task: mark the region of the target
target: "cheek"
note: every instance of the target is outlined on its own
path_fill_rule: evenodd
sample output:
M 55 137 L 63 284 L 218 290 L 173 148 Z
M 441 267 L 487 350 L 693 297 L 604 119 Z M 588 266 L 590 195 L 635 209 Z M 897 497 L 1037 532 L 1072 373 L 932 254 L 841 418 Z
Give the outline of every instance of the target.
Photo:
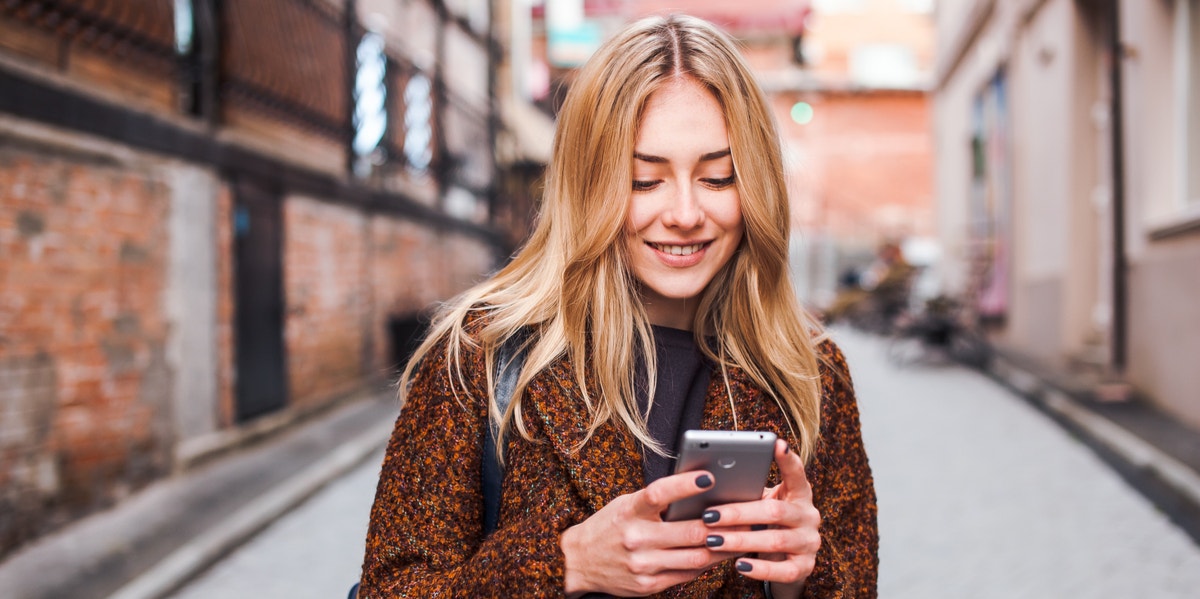
M 631 201 L 625 221 L 625 228 L 628 233 L 632 235 L 644 229 L 652 223 L 654 219 L 652 210 L 649 209 L 649 202 L 643 201 L 641 202 Z
M 736 194 L 730 201 L 721 205 L 718 211 L 712 215 L 726 232 L 741 234 L 744 224 L 740 207 L 740 200 Z

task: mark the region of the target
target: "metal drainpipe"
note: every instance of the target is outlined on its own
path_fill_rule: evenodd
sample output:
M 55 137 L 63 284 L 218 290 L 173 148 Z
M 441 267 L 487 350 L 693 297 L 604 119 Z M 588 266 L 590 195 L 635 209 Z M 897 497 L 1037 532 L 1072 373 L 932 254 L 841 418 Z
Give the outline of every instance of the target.
M 1110 0 L 1111 40 L 1111 111 L 1113 116 L 1111 129 L 1113 194 L 1112 203 L 1113 248 L 1112 297 L 1111 366 L 1116 376 L 1123 376 L 1127 366 L 1128 304 L 1128 280 L 1125 238 L 1125 178 L 1122 85 L 1122 68 L 1123 54 L 1120 29 L 1120 0 Z

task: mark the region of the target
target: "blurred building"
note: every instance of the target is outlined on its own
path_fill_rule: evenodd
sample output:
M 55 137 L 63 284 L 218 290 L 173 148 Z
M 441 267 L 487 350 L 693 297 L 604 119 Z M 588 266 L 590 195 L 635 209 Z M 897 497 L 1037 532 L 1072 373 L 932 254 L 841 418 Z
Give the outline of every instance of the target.
M 763 47 L 747 41 L 751 59 L 775 107 L 787 154 L 793 205 L 793 268 L 801 296 L 809 304 L 826 307 L 837 291 L 839 272 L 866 267 L 884 242 L 895 242 L 913 251 L 936 236 L 933 184 L 933 153 L 929 96 L 935 53 L 932 4 L 929 0 L 813 0 L 803 34 L 794 47 L 776 45 Z M 933 255 L 909 251 L 909 260 L 925 266 Z
M 630 21 L 651 14 L 687 13 L 714 22 L 735 37 L 773 105 L 785 149 L 793 211 L 792 264 L 799 293 L 806 303 L 824 307 L 836 292 L 838 273 L 846 267 L 867 265 L 881 242 L 934 238 L 932 149 L 928 102 L 934 53 L 931 0 L 746 0 L 735 3 L 713 0 L 549 0 L 534 3 L 530 97 L 551 112 L 562 102 L 575 70 L 603 40 Z
M 526 230 L 527 196 L 513 209 L 512 179 L 535 178 L 545 153 L 511 140 L 509 125 L 523 109 L 494 73 L 509 57 L 488 0 L 124 0 L 16 0 L 0 7 L 0 554 L 67 521 L 110 504 L 161 476 L 387 381 L 406 351 L 405 342 L 431 304 L 463 289 L 495 266 Z M 502 140 L 508 150 L 499 162 L 493 149 Z
M 1195 365 L 1200 345 L 1200 225 L 1200 59 L 1200 3 L 1195 0 L 964 0 L 937 4 L 939 40 L 936 109 L 940 234 L 949 252 L 944 274 L 983 319 L 996 325 L 999 344 L 1097 384 L 1124 378 L 1183 421 L 1200 426 L 1200 371 Z

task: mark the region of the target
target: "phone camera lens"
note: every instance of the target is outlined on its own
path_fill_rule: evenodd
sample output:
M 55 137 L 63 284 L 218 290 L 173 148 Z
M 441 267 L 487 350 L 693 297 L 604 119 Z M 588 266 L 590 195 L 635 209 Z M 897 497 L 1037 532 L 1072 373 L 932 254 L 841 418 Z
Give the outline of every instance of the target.
M 709 447 L 709 443 L 707 442 L 701 442 L 698 446 L 702 449 L 706 449 Z

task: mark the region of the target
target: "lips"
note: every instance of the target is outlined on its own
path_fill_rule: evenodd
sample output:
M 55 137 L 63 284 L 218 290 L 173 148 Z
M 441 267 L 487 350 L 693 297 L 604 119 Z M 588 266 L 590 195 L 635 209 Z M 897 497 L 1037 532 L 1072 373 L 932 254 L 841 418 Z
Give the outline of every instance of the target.
M 711 242 L 707 242 L 683 245 L 679 244 L 667 244 L 647 242 L 651 247 L 666 254 L 677 256 L 689 256 L 703 249 Z

